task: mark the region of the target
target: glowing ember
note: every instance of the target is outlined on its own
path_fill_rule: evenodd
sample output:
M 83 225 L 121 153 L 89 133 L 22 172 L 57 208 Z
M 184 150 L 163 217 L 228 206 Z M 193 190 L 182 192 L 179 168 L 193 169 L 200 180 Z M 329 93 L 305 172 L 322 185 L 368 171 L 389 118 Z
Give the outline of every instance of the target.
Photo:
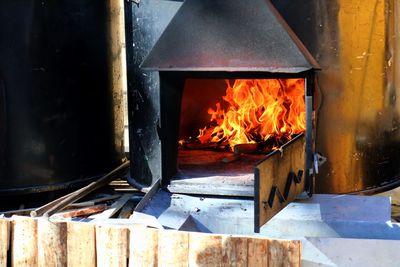
M 261 142 L 274 138 L 279 144 L 281 140 L 289 141 L 293 135 L 301 133 L 305 131 L 306 124 L 305 119 L 304 84 L 304 79 L 256 79 L 252 80 L 244 79 L 235 80 L 233 86 L 226 80 L 227 86 L 226 95 L 222 97 L 225 102 L 221 103 L 216 103 L 215 109 L 209 107 L 208 112 L 213 126 L 202 128 L 197 138 L 202 144 L 207 143 L 228 142 L 231 148 L 238 144 Z

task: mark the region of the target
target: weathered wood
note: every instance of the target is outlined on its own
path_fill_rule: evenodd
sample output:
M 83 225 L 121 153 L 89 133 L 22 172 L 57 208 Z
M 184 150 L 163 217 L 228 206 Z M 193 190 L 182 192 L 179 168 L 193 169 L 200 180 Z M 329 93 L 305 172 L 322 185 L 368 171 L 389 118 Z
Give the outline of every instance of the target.
M 124 4 L 124 0 L 108 0 L 104 2 L 106 6 L 105 7 L 107 11 L 107 30 L 105 33 L 105 37 L 108 41 L 107 57 L 109 78 L 109 88 L 112 88 L 112 95 L 109 100 L 110 106 L 113 110 L 113 117 L 111 118 L 113 122 L 113 127 L 112 131 L 115 136 L 116 140 L 123 140 L 124 134 L 124 116 L 119 116 L 124 113 L 123 97 L 123 92 L 127 90 L 127 78 L 126 55 L 125 32 Z M 123 153 L 123 147 L 119 144 L 114 147 L 116 153 Z
M 120 266 L 121 267 L 127 266 L 128 261 L 129 249 L 129 231 L 128 227 L 124 226 L 110 225 L 96 225 L 96 242 L 97 264 L 98 267 Z
M 269 240 L 268 245 L 268 266 L 271 267 L 286 266 L 295 267 L 300 266 L 301 260 L 301 248 L 300 241 L 296 241 L 274 240 Z
M 67 254 L 68 266 L 72 267 L 91 266 L 96 266 L 96 252 L 95 231 L 95 227 L 93 224 L 87 223 L 67 222 Z
M 282 155 L 280 151 L 276 151 L 263 161 L 257 165 L 255 172 L 255 224 L 255 232 L 259 232 L 260 227 L 266 223 L 270 219 L 292 201 L 301 193 L 305 191 L 305 137 L 302 135 L 292 142 L 284 146 Z M 293 174 L 297 175 L 300 170 L 303 171 L 300 184 L 293 181 L 288 183 L 289 174 L 292 172 Z M 288 190 L 288 196 L 282 198 L 285 194 L 286 190 Z
M 130 246 L 129 267 L 139 267 L 158 266 L 158 235 L 159 230 L 150 228 L 143 226 L 136 225 L 130 228 Z
M 230 266 L 239 267 L 252 266 L 247 264 L 248 262 L 248 237 L 228 236 L 222 236 L 222 266 L 226 266 L 226 267 Z
M 6 267 L 8 262 L 7 255 L 9 248 L 10 242 L 9 244 L 10 238 L 10 222 L 8 219 L 4 219 L 0 218 L 0 267 Z
M 30 214 L 34 217 L 42 215 L 46 216 L 50 216 L 55 213 L 65 208 L 70 204 L 82 198 L 88 194 L 101 187 L 107 184 L 121 175 L 126 172 L 130 165 L 129 160 L 127 160 L 119 166 L 99 179 L 82 188 L 71 193 L 67 195 L 53 201 L 37 209 Z
M 268 265 L 268 239 L 258 238 L 249 238 L 248 241 L 248 252 L 247 250 L 248 256 L 248 261 L 247 266 L 267 267 Z
M 38 218 L 38 266 L 48 267 L 55 266 L 55 267 L 62 266 L 67 266 L 67 224 L 63 222 L 51 222 L 45 218 Z
M 104 211 L 107 209 L 107 205 L 105 204 L 100 204 L 94 206 L 73 210 L 57 213 L 52 216 L 52 218 L 54 217 L 69 218 L 82 216 L 86 216 Z
M 129 266 L 300 266 L 301 260 L 301 241 L 285 240 L 274 240 L 244 236 L 235 236 L 153 229 L 140 225 L 118 225 L 105 223 L 96 226 L 92 223 L 64 222 L 52 222 L 43 217 L 38 219 L 27 217 L 13 216 L 12 221 L 12 266 L 127 266 L 129 261 Z M 0 257 L 0 266 L 7 266 L 7 241 L 3 242 L 7 237 L 8 221 L 0 218 Z
M 219 235 L 214 235 L 199 233 L 189 233 L 189 266 L 220 266 L 223 261 L 222 250 L 222 237 Z
M 121 195 L 117 194 L 116 195 L 112 195 L 87 201 L 75 203 L 72 203 L 67 206 L 66 209 L 78 208 L 82 207 L 93 206 L 99 203 L 115 199 L 120 197 Z M 2 211 L 0 214 L 4 215 L 6 217 L 11 217 L 12 215 L 29 216 L 35 217 L 39 216 L 41 208 L 29 208 L 27 209 L 22 209 L 14 210 Z M 50 207 L 48 205 L 52 203 L 53 203 L 54 206 L 57 201 L 55 203 L 51 202 L 47 204 L 46 203 L 46 207 Z M 69 195 L 67 195 L 62 198 L 64 198 Z
M 37 220 L 33 218 L 20 216 L 12 216 L 12 234 L 11 243 L 12 247 L 11 260 L 12 266 L 25 266 L 29 267 L 33 266 L 37 266 L 38 262 L 37 235 Z
M 94 215 L 93 215 L 88 218 L 101 219 L 110 218 L 120 210 L 126 202 L 130 199 L 132 195 L 130 194 L 125 194 L 116 201 L 108 208 L 101 213 Z
M 158 240 L 158 266 L 178 266 L 188 266 L 189 246 L 189 233 L 185 232 L 174 231 L 168 230 L 159 231 Z

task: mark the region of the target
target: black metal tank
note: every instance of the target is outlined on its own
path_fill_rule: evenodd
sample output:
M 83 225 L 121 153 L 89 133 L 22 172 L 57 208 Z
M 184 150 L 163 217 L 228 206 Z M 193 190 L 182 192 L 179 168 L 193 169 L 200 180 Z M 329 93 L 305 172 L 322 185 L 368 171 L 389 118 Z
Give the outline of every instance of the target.
M 120 164 L 123 157 L 123 129 L 117 129 L 115 119 L 123 114 L 116 114 L 114 106 L 119 99 L 115 98 L 115 89 L 111 84 L 110 60 L 108 56 L 109 44 L 107 18 L 107 0 L 56 0 L 1 0 L 0 5 L 0 195 L 46 191 L 65 188 L 94 179 Z

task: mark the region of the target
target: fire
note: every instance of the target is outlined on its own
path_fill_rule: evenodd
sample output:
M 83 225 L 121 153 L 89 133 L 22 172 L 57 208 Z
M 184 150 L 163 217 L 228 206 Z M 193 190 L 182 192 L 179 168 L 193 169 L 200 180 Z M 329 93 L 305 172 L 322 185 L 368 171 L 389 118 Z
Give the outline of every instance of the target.
M 305 131 L 306 124 L 305 120 L 304 79 L 239 79 L 234 81 L 233 85 L 226 79 L 227 84 L 226 95 L 222 97 L 223 103 L 216 103 L 215 108 L 209 108 L 208 113 L 213 126 L 202 128 L 197 138 L 202 143 L 228 142 L 231 148 L 238 144 L 262 142 L 272 138 L 278 141 L 283 140 L 290 140 L 293 135 L 301 133 Z

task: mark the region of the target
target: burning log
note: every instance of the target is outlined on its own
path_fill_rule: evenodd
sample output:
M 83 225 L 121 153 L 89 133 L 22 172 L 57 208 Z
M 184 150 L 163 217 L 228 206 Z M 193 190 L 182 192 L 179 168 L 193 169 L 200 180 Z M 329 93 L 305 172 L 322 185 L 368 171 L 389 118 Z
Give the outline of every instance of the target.
M 238 155 L 243 154 L 249 154 L 256 153 L 258 150 L 258 144 L 256 143 L 247 143 L 245 144 L 238 144 L 234 146 L 234 154 Z
M 215 109 L 209 107 L 208 112 L 210 118 L 211 124 L 217 126 L 211 126 L 199 129 L 200 133 L 197 138 L 201 143 L 210 144 L 208 143 L 228 142 L 232 149 L 238 144 L 240 146 L 249 142 L 262 142 L 270 138 L 277 139 L 291 139 L 291 136 L 304 132 L 306 127 L 304 116 L 305 114 L 304 89 L 304 79 L 238 79 L 231 85 L 227 79 L 227 86 L 226 95 L 222 97 L 226 106 L 225 108 L 219 101 L 215 105 Z
M 191 141 L 181 140 L 179 143 L 182 148 L 189 150 L 202 150 L 206 149 L 213 150 L 225 151 L 229 149 L 229 145 L 227 142 L 215 143 L 202 143 L 197 140 L 193 141 Z

